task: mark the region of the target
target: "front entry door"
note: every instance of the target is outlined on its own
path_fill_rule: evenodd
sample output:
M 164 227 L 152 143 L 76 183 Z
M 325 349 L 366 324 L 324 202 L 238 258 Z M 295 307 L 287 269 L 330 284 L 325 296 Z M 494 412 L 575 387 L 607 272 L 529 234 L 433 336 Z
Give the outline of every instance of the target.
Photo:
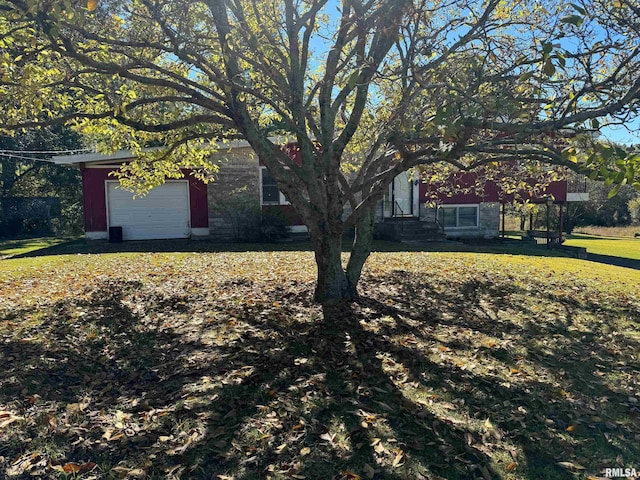
M 392 185 L 392 209 L 394 217 L 413 216 L 413 184 L 407 172 L 402 172 L 394 178 Z

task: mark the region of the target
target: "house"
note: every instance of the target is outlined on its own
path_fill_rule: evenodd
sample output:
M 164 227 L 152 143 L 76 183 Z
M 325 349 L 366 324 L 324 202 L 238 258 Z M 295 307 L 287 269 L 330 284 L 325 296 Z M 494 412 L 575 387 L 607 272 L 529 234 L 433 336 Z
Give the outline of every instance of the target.
M 134 198 L 133 194 L 120 188 L 117 180 L 111 173 L 133 157 L 131 153 L 124 151 L 109 155 L 93 153 L 54 157 L 53 161 L 58 164 L 80 167 L 82 174 L 85 232 L 88 239 L 108 239 L 110 227 L 122 227 L 123 240 L 137 240 L 206 237 L 222 240 L 244 240 L 257 238 L 262 220 L 276 217 L 287 225 L 291 232 L 307 232 L 306 226 L 281 192 L 266 168 L 259 161 L 247 142 L 237 141 L 220 153 L 219 170 L 215 181 L 207 185 L 184 170 L 185 178 L 180 180 L 169 180 L 164 184 L 151 190 L 146 196 Z M 376 219 L 379 237 L 394 240 L 408 240 L 475 237 L 490 238 L 499 236 L 501 205 L 513 200 L 501 195 L 494 183 L 488 182 L 481 193 L 460 193 L 449 197 L 441 195 L 437 198 L 436 207 L 425 204 L 430 185 L 410 177 L 406 172 L 397 176 L 390 185 L 387 193 L 376 209 Z M 571 198 L 567 191 L 567 182 L 553 182 L 546 191 L 561 208 Z M 471 181 L 470 177 L 462 177 L 460 181 Z M 539 198 L 531 201 L 545 201 Z
M 165 184 L 153 189 L 144 197 L 134 198 L 132 193 L 120 188 L 118 179 L 109 174 L 118 169 L 122 163 L 131 159 L 132 155 L 128 152 L 118 152 L 112 155 L 105 155 L 94 153 L 54 157 L 53 161 L 58 164 L 76 166 L 81 170 L 83 193 L 84 226 L 86 238 L 94 240 L 109 239 L 109 227 L 117 226 L 122 227 L 124 240 L 183 238 L 209 235 L 207 200 L 207 186 L 184 170 L 185 178 L 180 180 L 168 180 Z

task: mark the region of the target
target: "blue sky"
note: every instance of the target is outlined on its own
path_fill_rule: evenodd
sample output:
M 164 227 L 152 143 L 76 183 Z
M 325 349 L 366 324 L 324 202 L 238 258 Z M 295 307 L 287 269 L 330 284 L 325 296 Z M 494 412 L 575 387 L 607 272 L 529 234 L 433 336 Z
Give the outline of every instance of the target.
M 602 127 L 601 132 L 601 138 L 616 143 L 629 145 L 636 144 L 640 144 L 640 119 L 636 119 L 623 126 Z M 340 0 L 329 0 L 324 8 L 322 9 L 322 13 L 328 15 L 331 25 L 325 25 L 329 31 L 333 30 L 340 17 Z M 312 48 L 315 52 L 318 61 L 324 56 L 331 44 L 331 40 L 323 40 L 315 36 L 312 39 Z
M 603 137 L 613 142 L 617 143 L 630 145 L 635 144 L 640 144 L 640 120 L 636 120 L 631 122 L 625 127 L 620 126 L 603 128 L 601 131 Z

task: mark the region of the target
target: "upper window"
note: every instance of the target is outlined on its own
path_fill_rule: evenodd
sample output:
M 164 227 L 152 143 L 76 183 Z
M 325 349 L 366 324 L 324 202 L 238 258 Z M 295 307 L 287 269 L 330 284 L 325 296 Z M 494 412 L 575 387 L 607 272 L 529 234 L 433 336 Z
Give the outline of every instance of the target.
M 289 204 L 285 196 L 279 191 L 275 180 L 266 167 L 260 167 L 261 177 L 261 203 L 264 205 L 280 205 Z
M 450 206 L 439 206 L 438 213 L 438 219 L 442 226 L 446 228 L 453 228 L 474 227 L 478 226 L 478 205 Z

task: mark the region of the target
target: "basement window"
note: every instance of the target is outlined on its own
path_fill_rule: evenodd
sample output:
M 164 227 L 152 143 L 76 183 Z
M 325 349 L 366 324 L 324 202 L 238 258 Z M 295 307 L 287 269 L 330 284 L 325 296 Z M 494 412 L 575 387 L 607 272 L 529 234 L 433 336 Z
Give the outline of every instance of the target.
M 463 228 L 478 227 L 479 223 L 479 209 L 478 205 L 449 205 L 445 206 L 440 206 L 438 210 L 438 220 L 444 228 Z

